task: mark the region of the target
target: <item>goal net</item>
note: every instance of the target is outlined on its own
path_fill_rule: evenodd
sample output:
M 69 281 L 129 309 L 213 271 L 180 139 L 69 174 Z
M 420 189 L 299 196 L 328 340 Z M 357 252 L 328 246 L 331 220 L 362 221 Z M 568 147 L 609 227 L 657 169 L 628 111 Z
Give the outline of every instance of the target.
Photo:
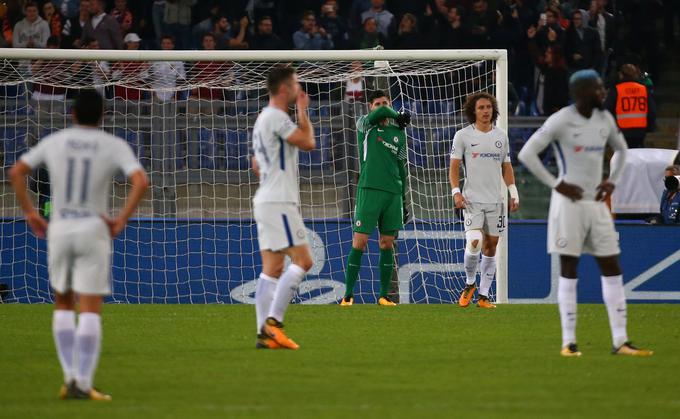
M 0 154 L 2 159 L 0 284 L 4 301 L 51 302 L 46 263 L 46 244 L 29 233 L 5 173 L 23 153 L 47 134 L 71 125 L 70 102 L 80 88 L 93 87 L 107 97 L 103 129 L 127 140 L 146 169 L 152 186 L 136 217 L 114 243 L 111 301 L 137 303 L 251 303 L 261 266 L 250 201 L 259 183 L 250 168 L 250 139 L 254 121 L 267 102 L 266 75 L 275 64 L 292 63 L 297 69 L 300 82 L 311 98 L 309 113 L 315 132 L 317 150 L 299 153 L 301 207 L 315 263 L 295 298 L 298 303 L 334 303 L 343 296 L 346 258 L 351 246 L 352 222 L 359 165 L 355 122 L 368 111 L 365 98 L 373 88 L 388 91 L 395 109 L 411 111 L 413 123 L 407 129 L 409 182 L 408 207 L 412 216 L 397 239 L 394 290 L 401 303 L 448 303 L 457 301 L 464 284 L 463 256 L 464 240 L 460 215 L 454 210 L 448 179 L 449 154 L 454 133 L 466 124 L 461 108 L 468 94 L 484 90 L 497 95 L 501 109 L 500 126 L 505 128 L 506 74 L 505 51 L 338 51 L 316 52 L 288 51 L 235 52 L 223 51 L 110 51 L 8 50 L 0 64 Z M 375 303 L 379 288 L 377 231 L 369 242 L 355 293 L 356 302 Z M 45 170 L 35 172 L 30 185 L 36 203 L 49 216 L 49 179 Z M 113 212 L 122 207 L 128 185 L 119 177 L 110 188 Z M 505 302 L 506 263 L 501 257 L 492 299 Z

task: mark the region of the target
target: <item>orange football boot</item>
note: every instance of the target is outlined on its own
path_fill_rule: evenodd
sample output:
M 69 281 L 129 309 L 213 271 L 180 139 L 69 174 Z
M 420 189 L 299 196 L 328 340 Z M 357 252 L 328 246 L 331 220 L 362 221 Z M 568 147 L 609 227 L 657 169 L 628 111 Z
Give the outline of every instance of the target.
M 468 307 L 476 290 L 476 288 L 475 284 L 469 284 L 471 285 L 466 285 L 466 286 L 461 294 L 461 296 L 458 303 L 460 307 Z
M 283 324 L 272 317 L 268 317 L 262 329 L 264 334 L 273 340 L 282 347 L 285 348 L 295 350 L 300 346 L 287 336 L 283 330 L 284 327 Z

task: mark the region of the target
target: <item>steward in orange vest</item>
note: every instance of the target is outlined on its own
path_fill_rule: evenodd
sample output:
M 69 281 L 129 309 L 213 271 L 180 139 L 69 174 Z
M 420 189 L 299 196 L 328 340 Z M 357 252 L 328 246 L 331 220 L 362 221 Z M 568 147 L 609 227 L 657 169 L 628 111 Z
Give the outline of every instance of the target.
M 618 74 L 620 82 L 614 87 L 610 89 L 604 105 L 613 115 L 626 140 L 629 148 L 643 148 L 646 133 L 652 131 L 656 128 L 656 105 L 646 86 L 637 82 L 640 74 L 638 68 L 631 64 L 623 64 Z

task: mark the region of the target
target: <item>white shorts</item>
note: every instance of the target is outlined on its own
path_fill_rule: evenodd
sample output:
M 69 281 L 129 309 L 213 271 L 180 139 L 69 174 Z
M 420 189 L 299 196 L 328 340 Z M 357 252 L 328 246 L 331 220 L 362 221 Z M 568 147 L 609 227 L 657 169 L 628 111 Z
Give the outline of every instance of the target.
M 291 203 L 261 203 L 259 204 L 254 204 L 254 217 L 257 225 L 258 241 L 260 250 L 266 250 L 277 251 L 295 246 L 308 244 L 306 230 L 298 205 Z
M 110 275 L 111 267 L 111 239 L 108 227 L 103 220 L 98 217 L 84 219 L 61 220 L 50 223 L 47 234 L 48 246 L 48 267 L 51 287 L 58 293 L 63 294 L 69 291 L 73 291 L 79 294 L 94 295 L 111 295 Z
M 464 219 L 464 227 L 465 231 L 479 229 L 491 236 L 500 236 L 504 231 L 506 227 L 506 217 L 504 213 L 502 203 L 495 204 L 473 203 L 467 203 L 466 207 L 463 211 Z
M 549 253 L 557 253 L 562 255 L 579 256 L 584 253 L 600 257 L 616 255 L 620 254 L 618 235 L 615 229 L 613 219 L 607 206 L 604 202 L 592 201 L 582 201 L 573 202 L 568 198 L 556 192 L 553 192 L 549 212 L 547 247 Z

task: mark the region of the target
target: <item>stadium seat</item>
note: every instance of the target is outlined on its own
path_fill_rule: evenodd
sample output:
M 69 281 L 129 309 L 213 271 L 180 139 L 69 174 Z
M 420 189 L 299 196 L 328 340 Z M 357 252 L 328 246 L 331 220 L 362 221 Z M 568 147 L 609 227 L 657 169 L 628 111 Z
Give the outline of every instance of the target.
M 315 129 L 315 135 L 318 140 L 317 149 L 308 152 L 304 151 L 300 151 L 299 156 L 299 165 L 303 168 L 318 170 L 331 163 L 332 147 L 332 138 L 330 132 L 330 128 L 323 128 L 319 129 Z
M 399 98 L 395 98 L 394 100 L 393 98 L 392 105 L 393 109 L 399 111 L 403 110 L 403 103 L 401 99 Z
M 404 102 L 404 109 L 409 111 L 410 113 L 415 114 L 421 114 L 423 111 L 423 105 L 421 101 L 409 100 L 408 100 Z
M 427 167 L 426 144 L 427 138 L 424 129 L 415 129 L 410 127 L 406 130 L 408 145 L 408 161 L 413 165 L 423 168 Z
M 127 129 L 119 128 L 114 131 L 114 135 L 121 138 L 125 139 L 127 143 L 131 146 L 135 154 L 138 158 L 142 157 L 143 153 L 140 133 Z
M 432 132 L 430 140 L 432 144 L 433 168 L 446 168 L 449 164 L 451 147 L 455 133 L 455 128 L 451 127 L 444 127 L 442 128 L 437 128 L 431 131 Z
M 243 129 L 241 130 L 228 130 L 226 134 L 225 153 L 226 162 L 225 167 L 228 170 L 247 170 L 249 166 L 248 157 L 248 144 L 250 135 L 249 131 Z
M 532 100 L 531 105 L 530 103 L 529 114 L 531 116 L 541 116 L 541 114 L 538 109 L 536 100 Z
M 435 99 L 433 100 L 427 101 L 427 112 L 431 114 L 444 114 L 451 113 L 453 108 L 453 102 L 449 101 L 444 101 Z
M 249 109 L 247 101 L 242 101 L 236 100 L 234 103 L 235 111 L 236 115 L 246 115 L 249 113 Z
M 199 145 L 199 149 L 198 168 L 205 169 L 215 169 L 215 163 L 214 159 L 215 155 L 215 131 L 207 128 L 200 128 L 198 137 Z
M 249 158 L 249 145 L 252 135 L 252 130 L 247 130 L 243 129 L 238 131 L 238 147 L 237 151 L 238 163 L 238 170 L 245 170 L 249 169 L 250 165 Z
M 0 130 L 0 139 L 2 143 L 3 149 L 2 151 L 4 156 L 4 167 L 9 167 L 15 164 L 18 158 L 26 151 L 27 147 L 26 141 L 27 133 L 26 129 L 22 128 L 16 128 L 7 126 Z

